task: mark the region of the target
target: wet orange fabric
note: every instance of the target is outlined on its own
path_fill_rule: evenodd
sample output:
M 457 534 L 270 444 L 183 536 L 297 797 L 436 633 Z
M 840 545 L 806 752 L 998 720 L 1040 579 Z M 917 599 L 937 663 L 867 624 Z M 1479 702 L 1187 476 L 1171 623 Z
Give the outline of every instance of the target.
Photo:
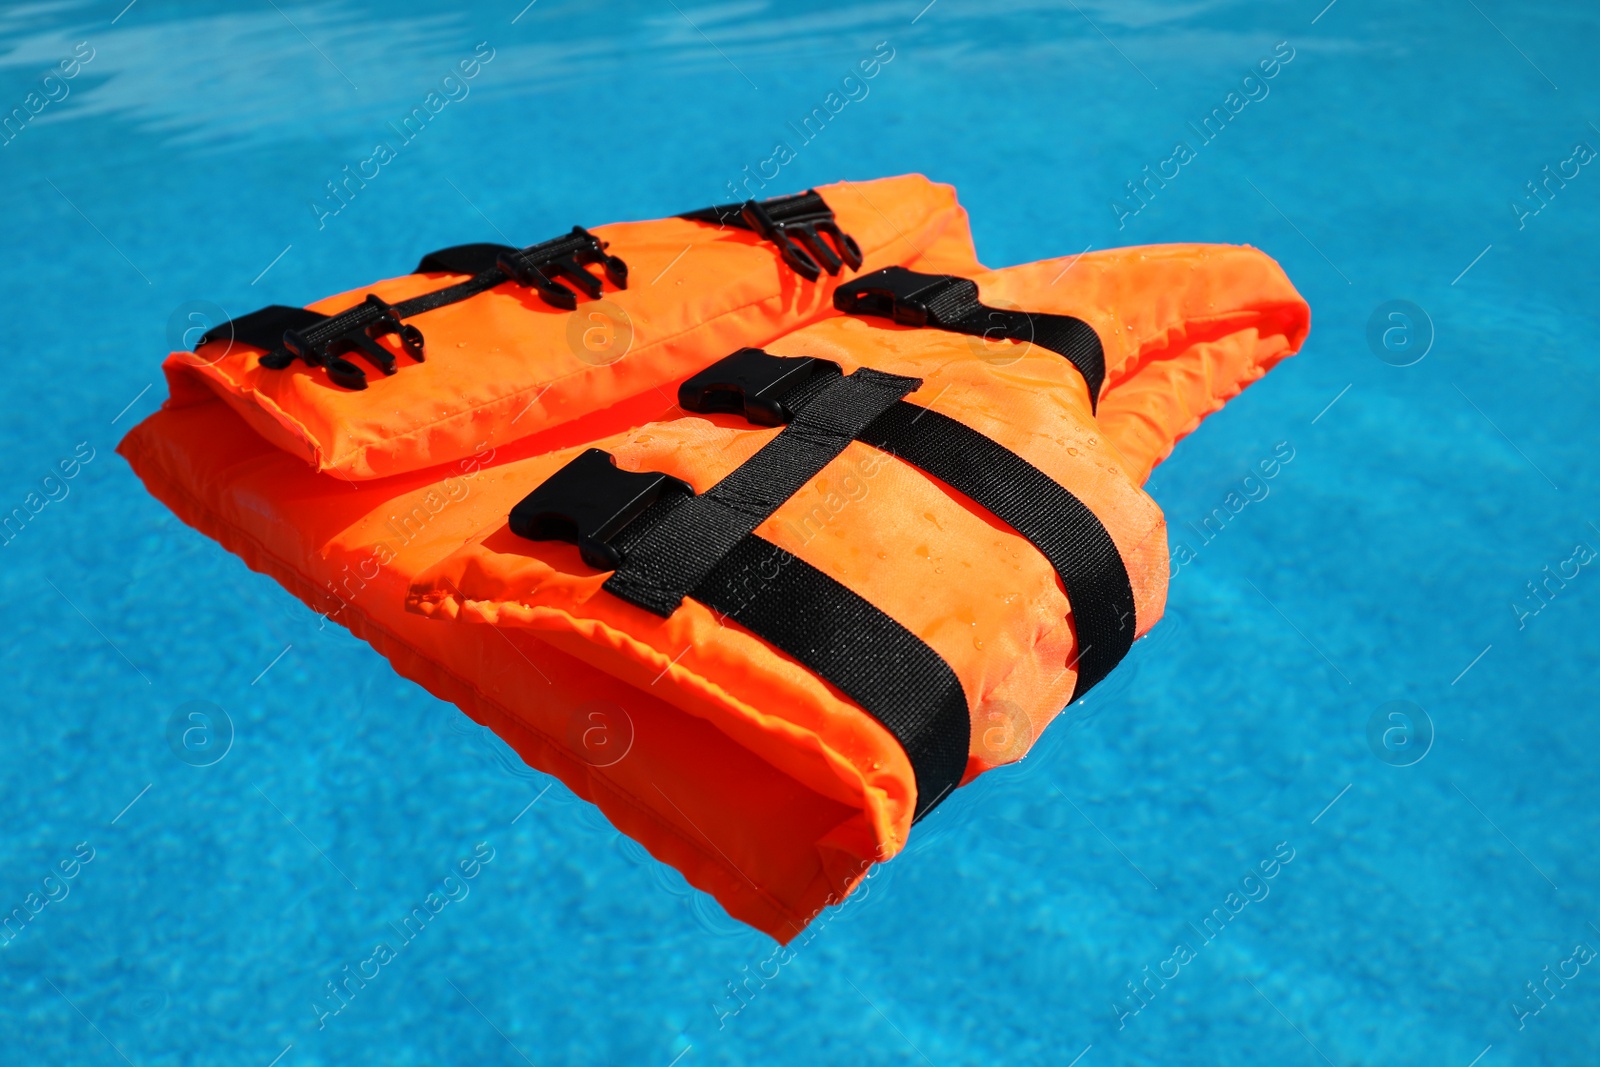
M 610 596 L 571 545 L 515 539 L 504 526 L 511 505 L 580 448 L 599 443 L 624 465 L 679 473 L 702 490 L 772 435 L 732 417 L 691 417 L 667 403 L 677 384 L 608 398 L 608 406 L 507 444 L 481 444 L 447 464 L 357 485 L 313 471 L 301 453 L 251 432 L 237 409 L 184 372 L 165 408 L 133 430 L 120 448 L 153 493 L 185 519 L 372 644 L 402 672 L 496 731 L 533 766 L 554 774 L 736 917 L 785 941 L 905 842 L 914 795 L 908 760 L 886 730 L 824 682 L 731 622 L 721 626 L 691 600 L 665 621 Z M 1177 438 L 1298 345 L 1307 326 L 1305 307 L 1271 259 L 1246 248 L 1175 246 L 1100 253 L 977 276 L 984 302 L 1083 316 L 1106 340 L 1108 374 L 1097 421 L 1077 372 L 1054 352 L 865 320 L 834 318 L 765 344 L 775 354 L 812 355 L 926 378 L 911 401 L 959 418 L 1027 458 L 1090 503 L 1112 534 L 1133 578 L 1140 633 L 1159 618 L 1167 573 L 1162 516 L 1137 485 Z M 1051 569 L 1026 541 L 926 475 L 863 445 L 853 445 L 757 532 L 847 584 L 924 638 L 957 672 L 975 715 L 968 776 L 1020 756 L 1073 689 L 1070 607 Z M 573 733 L 597 704 L 624 711 L 633 735 L 625 757 L 600 766 Z M 750 341 L 697 352 L 679 379 Z M 959 272 L 960 250 L 907 266 Z
M 1308 306 L 1275 260 L 1255 248 L 1229 245 L 1171 244 L 1110 249 L 976 275 L 985 302 L 1010 301 L 1027 310 L 1074 315 L 1094 326 L 1106 350 L 1106 377 L 1097 414 L 1099 423 L 1118 448 L 1131 474 L 1141 484 L 1177 441 L 1302 344 L 1311 326 Z
M 704 354 L 759 343 L 830 312 L 833 289 L 858 271 L 806 282 L 783 264 L 775 247 L 748 230 L 671 218 L 596 226 L 591 231 L 629 265 L 629 288 L 606 287 L 599 301 L 580 297 L 576 311 L 563 311 L 542 302 L 533 291 L 509 281 L 471 298 L 408 318 L 427 338 L 425 363 L 404 355 L 392 336 L 379 341 L 397 355 L 400 370 L 390 377 L 371 371 L 366 390 L 351 391 L 330 383 L 326 369 L 297 362 L 282 371 L 260 367 L 261 350 L 221 340 L 168 358 L 166 370 L 175 392 L 180 378 L 199 380 L 223 398 L 262 435 L 318 469 L 358 481 L 433 467 L 590 414 L 621 399 L 675 382 L 704 361 Z M 917 259 L 959 270 L 976 269 L 966 217 L 950 187 L 912 175 L 858 183 L 844 182 L 817 189 L 862 250 L 864 272 Z M 467 276 L 432 273 L 391 278 L 316 302 L 309 308 L 330 315 L 361 303 L 370 292 L 391 304 L 465 280 Z

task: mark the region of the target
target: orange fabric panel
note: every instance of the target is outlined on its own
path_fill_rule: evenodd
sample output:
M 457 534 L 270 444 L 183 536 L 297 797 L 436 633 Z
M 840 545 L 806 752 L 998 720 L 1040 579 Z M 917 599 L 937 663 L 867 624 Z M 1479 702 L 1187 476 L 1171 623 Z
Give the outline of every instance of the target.
M 259 366 L 260 349 L 215 342 L 196 353 L 173 353 L 165 367 L 174 394 L 183 378 L 198 379 L 218 394 L 263 436 L 316 468 L 354 481 L 389 476 L 458 461 L 486 445 L 495 446 L 573 420 L 682 378 L 710 354 L 768 341 L 789 329 L 830 313 L 832 292 L 851 272 L 807 282 L 782 263 L 775 246 L 745 230 L 673 218 L 598 226 L 591 230 L 630 266 L 628 290 L 607 289 L 597 302 L 581 297 L 574 312 L 543 304 L 533 291 L 508 282 L 478 296 L 407 319 L 426 336 L 426 361 L 416 364 L 390 336 L 379 340 L 397 355 L 400 370 L 390 377 L 371 370 L 366 390 L 350 391 L 331 384 L 325 370 L 297 362 L 282 371 Z M 950 187 L 910 175 L 819 188 L 843 229 L 861 244 L 865 272 L 926 257 L 939 269 L 976 269 L 966 217 Z M 329 315 L 346 309 L 373 293 L 391 304 L 466 279 L 462 275 L 429 274 L 394 277 L 309 305 Z
M 1120 451 L 1130 473 L 1140 485 L 1183 436 L 1281 360 L 1298 350 L 1310 328 L 1310 309 L 1273 258 L 1249 246 L 1174 244 L 1110 249 L 973 275 L 985 304 L 1081 317 L 1096 329 L 1105 348 L 1107 374 L 1098 409 L 1098 422 Z

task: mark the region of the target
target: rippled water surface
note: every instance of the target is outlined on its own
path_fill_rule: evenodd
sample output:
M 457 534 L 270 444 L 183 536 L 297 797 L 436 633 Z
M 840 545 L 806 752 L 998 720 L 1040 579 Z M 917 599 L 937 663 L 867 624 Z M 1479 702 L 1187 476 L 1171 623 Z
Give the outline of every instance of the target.
M 1600 576 L 1576 560 L 1600 548 L 1595 419 L 1600 170 L 1594 5 L 1467 0 L 1258 3 L 707 3 L 241 4 L 117 1 L 10 5 L 0 12 L 0 110 L 24 109 L 0 148 L 8 386 L 0 400 L 0 511 L 23 505 L 63 460 L 76 471 L 0 550 L 6 742 L 0 753 L 0 908 L 20 908 L 62 864 L 76 873 L 0 950 L 0 1060 L 34 1064 L 902 1064 L 1595 1064 L 1600 1056 L 1600 799 L 1595 687 Z M 958 794 L 792 957 L 735 922 L 548 778 L 152 501 L 112 448 L 165 395 L 157 364 L 197 301 L 237 314 L 267 303 L 298 303 L 406 268 L 422 249 L 667 213 L 716 201 L 880 45 L 894 58 L 783 170 L 772 191 L 915 170 L 958 186 L 985 262 L 997 266 L 1123 244 L 1194 240 L 1252 243 L 1279 258 L 1314 309 L 1308 346 L 1183 443 L 1150 484 L 1193 558 L 1176 569 L 1167 617 L 1111 680 L 1053 727 L 1029 759 Z M 490 851 L 477 880 L 337 1015 L 322 1019 L 325 991 L 456 865 Z M 324 190 L 479 48 L 493 59 L 350 203 L 333 213 Z M 169 738 L 169 721 L 187 701 L 212 701 L 232 719 L 231 746 L 200 757 Z M 1269 488 L 1208 541 L 1193 527 L 1278 448 L 1293 454 Z M 1132 199 L 1125 185 L 1170 160 L 1180 140 L 1193 155 L 1154 197 Z M 1203 143 L 1192 128 L 1236 92 L 1243 103 L 1223 134 Z M 1244 81 L 1262 58 L 1288 54 L 1270 82 Z

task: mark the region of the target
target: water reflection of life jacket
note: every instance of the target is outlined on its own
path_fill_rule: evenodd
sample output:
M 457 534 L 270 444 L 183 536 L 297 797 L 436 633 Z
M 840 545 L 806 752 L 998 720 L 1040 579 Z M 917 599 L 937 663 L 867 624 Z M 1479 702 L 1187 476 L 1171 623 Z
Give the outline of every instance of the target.
M 151 491 L 182 517 L 375 646 L 402 672 L 496 731 L 531 765 L 552 773 L 740 919 L 785 942 L 905 843 L 915 821 L 975 774 L 1022 757 L 1054 714 L 1106 674 L 1161 614 L 1168 570 L 1164 519 L 1140 485 L 1174 442 L 1304 340 L 1308 310 L 1276 264 L 1252 248 L 1186 245 L 1117 250 L 987 272 L 973 258 L 963 215 L 945 188 L 909 177 L 818 190 L 865 259 L 807 279 L 781 257 L 770 212 L 726 210 L 641 226 L 637 251 L 622 227 L 594 230 L 628 266 L 627 290 L 601 296 L 619 306 L 652 278 L 669 288 L 625 306 L 635 335 L 620 359 L 590 359 L 564 339 L 577 310 L 545 311 L 521 298 L 506 277 L 452 305 L 397 317 L 427 333 L 426 363 L 410 365 L 389 323 L 374 328 L 399 366 L 363 390 L 338 387 L 327 350 L 282 370 L 260 367 L 267 344 L 208 363 L 207 347 L 168 362 L 174 397 L 120 446 Z M 399 279 L 316 307 L 337 313 L 371 290 L 389 305 L 477 275 Z M 520 330 L 543 339 L 486 363 L 446 357 L 516 344 Z M 737 253 L 756 282 L 722 264 Z M 464 310 L 493 295 L 482 319 Z

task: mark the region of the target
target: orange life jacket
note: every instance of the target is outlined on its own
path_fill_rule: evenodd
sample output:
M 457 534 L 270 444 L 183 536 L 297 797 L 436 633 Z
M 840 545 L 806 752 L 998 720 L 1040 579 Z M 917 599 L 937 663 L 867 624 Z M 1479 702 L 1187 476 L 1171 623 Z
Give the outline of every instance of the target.
M 623 372 L 640 348 L 585 376 L 584 391 L 532 421 L 507 404 L 430 445 L 431 465 L 398 450 L 394 406 L 369 402 L 422 367 L 405 365 L 365 390 L 335 390 L 321 366 L 282 373 L 259 368 L 260 350 L 241 356 L 253 393 L 204 378 L 203 357 L 173 357 L 173 398 L 120 446 L 151 491 L 182 517 L 387 654 L 398 670 L 496 731 L 533 766 L 554 774 L 735 916 L 785 942 L 905 843 L 913 822 L 964 780 L 1022 757 L 1052 716 L 1106 672 L 1160 616 L 1168 570 L 1162 514 L 1139 486 L 1176 440 L 1305 339 L 1306 305 L 1271 259 L 1249 248 L 1194 245 L 1115 250 L 985 273 L 972 258 L 962 213 L 949 199 L 946 225 L 918 251 L 907 242 L 897 271 L 841 268 L 839 277 L 788 278 L 773 315 L 661 356 L 651 371 Z M 325 450 L 261 426 L 269 383 L 326 421 Z M 416 315 L 428 335 L 427 368 L 456 342 L 439 309 Z M 785 273 L 776 248 L 743 230 L 722 237 Z M 340 451 L 344 424 L 360 412 L 363 444 Z M 617 233 L 605 253 L 643 261 Z M 550 363 L 523 376 L 562 388 Z M 894 179 L 903 196 L 934 188 L 919 179 Z M 875 209 L 906 210 L 884 187 Z M 702 284 L 684 257 L 685 285 Z

